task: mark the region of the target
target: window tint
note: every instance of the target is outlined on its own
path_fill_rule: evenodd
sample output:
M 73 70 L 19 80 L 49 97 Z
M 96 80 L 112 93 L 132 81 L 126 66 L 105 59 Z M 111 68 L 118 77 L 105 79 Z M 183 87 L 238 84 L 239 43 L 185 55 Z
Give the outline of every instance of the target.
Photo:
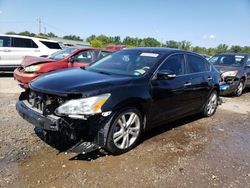
M 39 41 L 47 47 L 51 49 L 61 49 L 60 45 L 58 43 L 54 42 L 41 41 Z
M 204 59 L 197 56 L 191 55 L 187 55 L 188 71 L 188 73 L 196 73 L 201 72 L 210 71 L 210 64 Z
M 250 65 L 250 56 L 249 56 L 246 63 L 248 65 Z
M 30 39 L 20 38 L 12 37 L 12 47 L 28 48 L 38 48 L 38 47 L 34 42 L 34 41 Z
M 185 66 L 184 61 L 185 63 L 184 56 L 182 55 L 174 55 L 170 57 L 169 57 L 165 63 L 158 69 L 161 70 L 168 70 L 173 72 L 177 75 L 181 75 L 184 74 L 184 64 Z
M 95 61 L 95 56 L 93 52 L 94 51 L 83 51 L 79 53 L 74 56 L 74 61 L 77 62 L 91 63 Z
M 228 54 L 223 54 L 221 55 L 217 55 L 212 57 L 209 61 L 211 63 L 215 65 L 229 66 L 240 67 L 243 65 L 246 59 L 246 56 L 242 55 L 238 54 L 240 55 Z
M 0 36 L 0 47 L 10 47 L 11 42 L 10 37 Z

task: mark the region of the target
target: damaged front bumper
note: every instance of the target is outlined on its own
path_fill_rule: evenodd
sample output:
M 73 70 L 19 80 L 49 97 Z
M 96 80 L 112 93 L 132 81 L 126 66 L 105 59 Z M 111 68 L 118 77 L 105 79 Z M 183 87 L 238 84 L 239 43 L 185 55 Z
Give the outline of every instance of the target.
M 226 77 L 226 79 L 225 77 L 221 83 L 220 81 L 220 94 L 223 95 L 228 95 L 234 93 L 235 89 L 236 90 L 239 83 L 239 79 L 234 77 Z
M 59 117 L 51 115 L 49 116 L 44 116 L 38 112 L 30 108 L 28 103 L 24 101 L 17 101 L 16 104 L 16 109 L 22 118 L 29 122 L 37 127 L 43 128 L 45 130 L 55 131 L 59 131 Z
M 30 104 L 24 100 L 24 101 L 20 100 L 16 102 L 16 108 L 21 117 L 26 120 L 30 123 L 37 127 L 41 128 L 46 131 L 57 131 L 63 135 L 67 135 L 67 137 L 71 139 L 77 140 L 76 144 L 68 150 L 69 152 L 80 153 L 84 154 L 104 147 L 106 142 L 107 133 L 110 120 L 111 116 L 105 117 L 101 115 L 97 117 L 91 117 L 87 120 L 79 119 L 80 120 L 73 119 L 69 119 L 65 120 L 64 118 L 53 115 L 44 115 L 36 109 L 32 108 Z M 81 136 L 84 134 L 83 138 Z

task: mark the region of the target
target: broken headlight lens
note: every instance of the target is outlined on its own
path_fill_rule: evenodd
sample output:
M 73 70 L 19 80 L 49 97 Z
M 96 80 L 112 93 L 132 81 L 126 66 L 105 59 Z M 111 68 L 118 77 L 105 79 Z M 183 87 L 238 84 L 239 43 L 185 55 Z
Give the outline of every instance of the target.
M 27 67 L 26 68 L 25 66 L 24 71 L 28 73 L 32 73 L 38 71 L 39 70 L 39 66 L 33 65 Z
M 102 112 L 101 108 L 111 95 L 111 94 L 107 93 L 109 94 L 104 94 L 92 97 L 79 99 L 70 100 L 58 107 L 55 112 L 58 115 L 91 115 L 95 114 L 100 113 Z
M 221 76 L 225 78 L 226 77 L 233 77 L 237 75 L 238 71 L 229 71 L 222 73 L 222 75 Z

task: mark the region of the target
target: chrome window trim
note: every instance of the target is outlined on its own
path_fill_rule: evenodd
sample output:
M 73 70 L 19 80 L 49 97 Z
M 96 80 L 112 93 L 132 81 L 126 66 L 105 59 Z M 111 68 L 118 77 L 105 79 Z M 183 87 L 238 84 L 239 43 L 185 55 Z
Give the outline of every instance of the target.
M 176 52 L 172 54 L 171 54 L 164 59 L 157 68 L 152 75 L 150 79 L 151 80 L 155 80 L 155 77 L 158 71 L 164 62 L 165 63 L 171 56 L 178 55 L 183 55 L 184 57 L 184 61 L 185 67 L 184 65 L 185 69 L 186 69 L 187 63 L 186 55 L 192 55 L 198 57 L 202 59 L 203 58 L 198 55 L 186 52 Z M 206 60 L 205 59 L 210 66 L 210 70 L 208 71 L 199 72 L 191 73 L 186 73 L 186 71 L 188 70 L 184 70 L 184 74 L 180 75 L 176 75 L 176 78 L 179 77 L 193 75 L 203 73 L 207 73 L 212 71 L 212 67 L 211 63 Z

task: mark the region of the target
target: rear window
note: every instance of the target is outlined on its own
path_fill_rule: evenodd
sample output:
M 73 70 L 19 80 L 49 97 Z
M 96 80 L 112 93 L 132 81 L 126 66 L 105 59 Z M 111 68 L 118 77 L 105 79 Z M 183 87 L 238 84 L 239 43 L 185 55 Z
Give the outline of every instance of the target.
M 60 45 L 58 43 L 54 42 L 40 41 L 40 42 L 50 49 L 61 49 Z
M 20 38 L 12 37 L 12 47 L 28 48 L 38 48 L 38 47 L 34 41 L 30 39 Z
M 11 42 L 10 37 L 0 36 L 0 47 L 10 47 Z

